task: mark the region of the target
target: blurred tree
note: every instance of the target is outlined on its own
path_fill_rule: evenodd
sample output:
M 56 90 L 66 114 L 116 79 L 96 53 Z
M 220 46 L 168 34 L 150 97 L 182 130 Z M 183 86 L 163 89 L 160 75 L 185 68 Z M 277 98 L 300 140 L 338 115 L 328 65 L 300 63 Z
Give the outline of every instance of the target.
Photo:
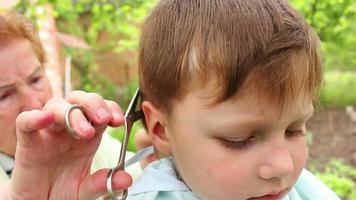
M 304 15 L 304 16 L 311 26 L 315 28 L 319 35 L 322 41 L 338 41 L 343 40 L 348 33 L 350 28 L 352 27 L 352 24 L 355 25 L 352 19 L 354 19 L 356 12 L 356 2 L 353 0 L 292 0 L 292 2 Z
M 84 39 L 90 46 L 91 50 L 84 50 L 65 48 L 66 53 L 71 55 L 74 66 L 81 79 L 81 83 L 77 86 L 88 91 L 99 92 L 104 96 L 111 99 L 116 99 L 115 86 L 111 81 L 97 73 L 97 67 L 94 61 L 97 52 L 110 51 L 119 52 L 124 51 L 136 51 L 140 34 L 139 25 L 146 15 L 148 11 L 154 4 L 155 0 L 62 0 L 20 0 L 17 5 L 16 9 L 35 21 L 49 14 L 42 8 L 49 4 L 53 7 L 54 12 L 53 14 L 56 20 L 57 28 L 59 31 L 68 33 Z
M 293 5 L 304 14 L 304 16 L 309 23 L 316 31 L 320 37 L 323 43 L 323 48 L 325 64 L 327 70 L 356 70 L 356 61 L 354 58 L 356 55 L 356 0 L 291 0 Z

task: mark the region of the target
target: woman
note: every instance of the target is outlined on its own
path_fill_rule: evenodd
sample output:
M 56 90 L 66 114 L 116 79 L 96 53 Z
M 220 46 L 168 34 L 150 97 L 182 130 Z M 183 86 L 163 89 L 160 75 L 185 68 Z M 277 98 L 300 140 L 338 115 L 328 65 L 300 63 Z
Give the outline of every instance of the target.
M 22 16 L 14 13 L 10 14 L 0 15 L 0 125 L 0 166 L 7 169 L 0 171 L 0 199 L 93 199 L 106 194 L 106 175 L 109 169 L 102 169 L 91 175 L 90 170 L 94 155 L 99 146 L 104 131 L 107 126 L 117 127 L 123 124 L 123 115 L 119 106 L 114 102 L 105 100 L 96 94 L 79 91 L 73 92 L 65 99 L 51 99 L 52 94 L 49 82 L 44 71 L 44 65 L 45 59 L 44 52 L 36 31 L 30 23 Z M 69 117 L 74 129 L 78 134 L 79 140 L 72 137 L 66 132 L 64 118 L 65 110 L 73 104 L 79 104 L 83 106 L 87 114 L 87 118 L 78 110 L 74 110 Z M 131 176 L 124 172 L 117 172 L 113 179 L 113 188 L 119 190 L 128 187 L 132 181 Z M 12 171 L 11 179 L 7 182 L 6 170 L 8 174 Z M 13 157 L 17 159 L 12 172 Z

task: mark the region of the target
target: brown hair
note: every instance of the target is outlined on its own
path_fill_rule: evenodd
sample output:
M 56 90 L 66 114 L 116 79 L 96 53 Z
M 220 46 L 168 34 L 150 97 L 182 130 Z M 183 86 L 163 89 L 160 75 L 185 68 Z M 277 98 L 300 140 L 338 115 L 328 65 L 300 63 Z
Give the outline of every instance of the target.
M 32 23 L 23 16 L 17 13 L 13 12 L 7 13 L 0 13 L 0 47 L 4 47 L 15 40 L 22 39 L 28 40 L 32 47 L 40 62 L 43 64 L 45 63 L 45 55 L 43 47 L 39 38 L 38 33 Z
M 143 27 L 139 55 L 139 64 L 140 86 L 143 98 L 169 113 L 171 109 L 173 101 L 183 98 L 198 79 L 200 86 L 204 86 L 210 78 L 217 78 L 218 93 L 216 95 L 216 102 L 227 100 L 243 90 L 247 82 L 259 88 L 263 95 L 277 97 L 280 105 L 292 99 L 302 91 L 313 97 L 321 82 L 322 72 L 319 51 L 319 38 L 304 20 L 286 1 L 273 0 L 161 0 L 147 19 Z

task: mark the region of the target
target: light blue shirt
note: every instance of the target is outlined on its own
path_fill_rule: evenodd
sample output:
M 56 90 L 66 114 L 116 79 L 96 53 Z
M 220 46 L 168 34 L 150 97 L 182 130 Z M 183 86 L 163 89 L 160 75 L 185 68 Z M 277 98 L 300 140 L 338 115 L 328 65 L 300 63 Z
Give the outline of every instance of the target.
M 140 177 L 139 176 L 129 189 L 128 200 L 200 200 L 187 186 L 185 183 L 178 179 L 174 164 L 172 162 L 168 157 L 152 163 L 146 167 Z M 294 187 L 283 200 L 340 200 L 335 193 L 326 186 L 318 179 L 308 171 L 304 169 L 301 174 Z

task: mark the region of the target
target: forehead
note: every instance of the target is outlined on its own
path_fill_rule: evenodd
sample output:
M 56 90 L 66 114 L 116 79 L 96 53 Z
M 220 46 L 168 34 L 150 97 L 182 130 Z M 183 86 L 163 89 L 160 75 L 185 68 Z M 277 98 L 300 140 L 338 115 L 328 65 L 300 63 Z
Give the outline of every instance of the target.
M 224 101 L 220 102 L 214 102 L 216 92 L 218 87 L 212 81 L 204 87 L 196 88 L 188 92 L 183 100 L 175 103 L 173 106 L 172 115 L 175 120 L 182 118 L 188 121 L 206 124 L 236 124 L 236 121 L 243 122 L 247 122 L 251 121 L 256 122 L 268 122 L 272 123 L 277 121 L 282 122 L 288 122 L 309 117 L 313 112 L 313 108 L 312 99 L 304 95 L 298 95 L 292 100 L 286 102 L 282 107 L 273 101 L 273 97 L 259 95 L 262 94 L 257 88 L 251 88 Z
M 17 77 L 26 77 L 34 71 L 40 64 L 40 63 L 30 44 L 27 40 L 15 40 L 11 42 L 4 46 L 0 46 L 0 69 L 1 73 L 0 80 L 2 82 L 6 82 L 10 79 Z

